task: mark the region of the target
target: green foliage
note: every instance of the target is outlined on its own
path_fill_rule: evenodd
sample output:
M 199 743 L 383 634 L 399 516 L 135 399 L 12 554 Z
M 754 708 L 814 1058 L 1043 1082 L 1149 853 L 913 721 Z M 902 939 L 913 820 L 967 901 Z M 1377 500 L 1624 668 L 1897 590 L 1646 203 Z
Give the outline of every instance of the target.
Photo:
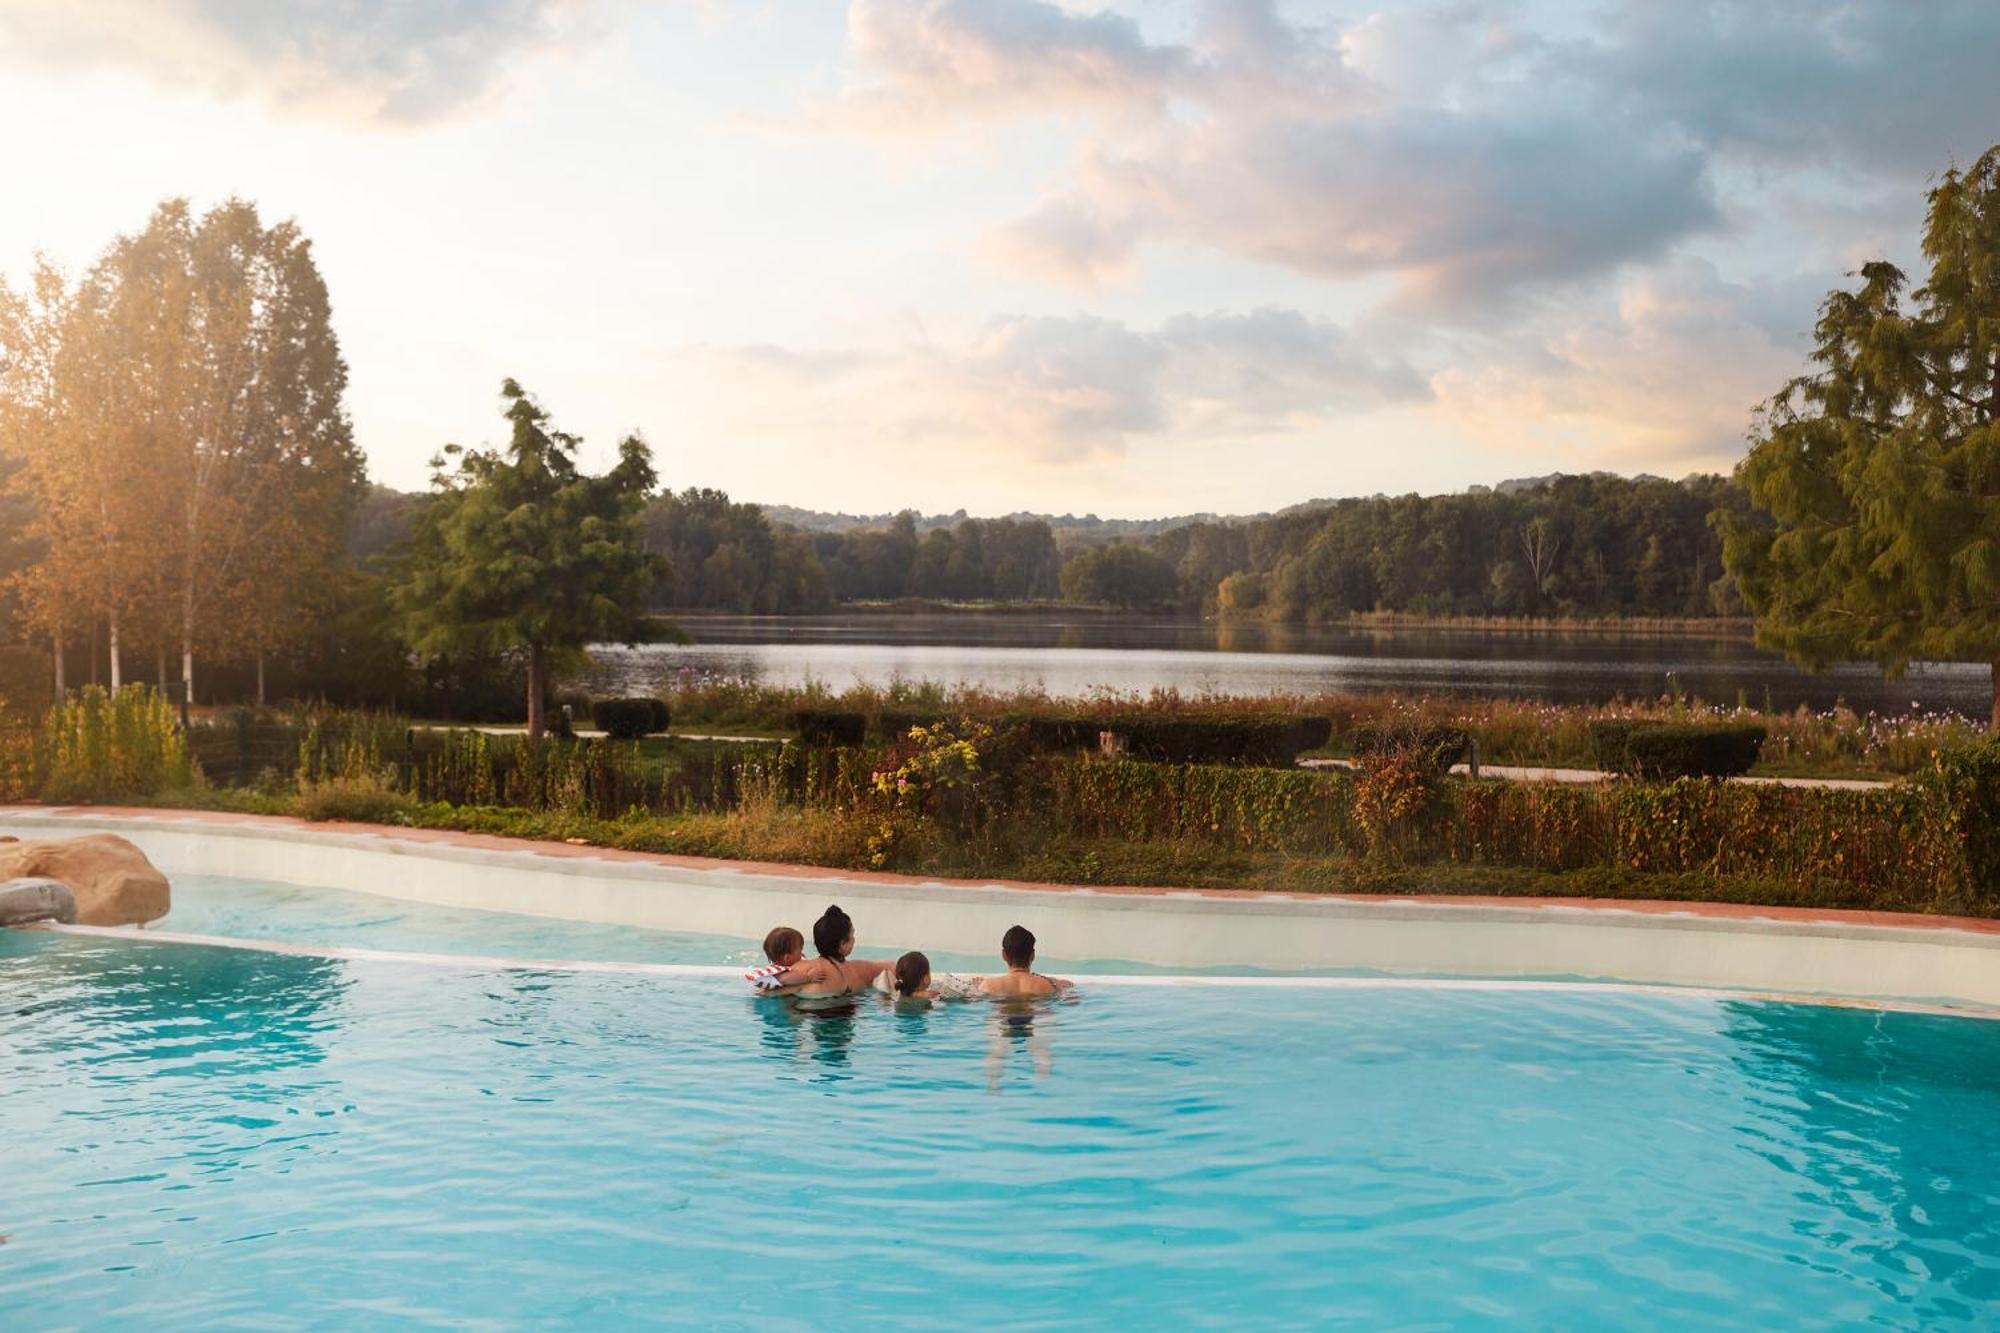
M 1869 658 L 1894 671 L 1917 659 L 2000 661 L 2000 286 L 2000 146 L 1963 171 L 1952 168 L 1930 192 L 1922 248 L 1930 273 L 1907 298 L 1908 276 L 1885 260 L 1863 265 L 1858 288 L 1828 294 L 1815 329 L 1814 371 L 1789 382 L 1768 404 L 1760 431 L 1737 473 L 1763 515 L 1723 520 L 1726 561 L 1757 617 L 1759 641 L 1815 669 L 1849 658 Z
M 638 640 L 646 630 L 642 614 L 648 587 L 666 564 L 644 550 L 638 519 L 654 480 L 649 450 L 636 435 L 621 442 L 619 464 L 602 477 L 586 476 L 574 464 L 579 439 L 548 427 L 548 414 L 512 379 L 502 387 L 513 436 L 506 451 L 463 451 L 454 472 L 438 460 L 432 495 L 419 517 L 390 595 L 410 643 L 421 654 L 524 652 L 528 662 L 528 716 L 531 733 L 541 734 L 548 659 L 575 660 L 589 642 Z
M 1603 770 L 1654 779 L 1685 777 L 1729 777 L 1747 773 L 1756 763 L 1769 731 L 1759 723 L 1700 724 L 1624 719 L 1595 722 L 1590 727 L 1597 764 Z
M 367 773 L 352 777 L 336 776 L 304 783 L 293 805 L 293 813 L 306 820 L 318 822 L 345 822 L 395 825 L 405 823 L 417 805 L 411 797 L 397 788 L 391 779 L 380 773 Z
M 1473 737 L 1465 727 L 1448 724 L 1390 724 L 1363 727 L 1355 733 L 1353 746 L 1356 756 L 1364 760 L 1381 760 L 1399 763 L 1409 768 L 1427 773 L 1442 774 L 1467 757 Z
M 35 741 L 33 785 L 41 800 L 52 802 L 102 802 L 188 792 L 200 785 L 201 776 L 179 731 L 174 712 L 164 697 L 144 685 L 125 686 L 115 696 L 95 685 L 85 687 L 51 708 Z
M 795 711 L 791 719 L 803 744 L 810 746 L 859 746 L 867 739 L 868 719 L 865 713 L 808 708 Z
M 1122 610 L 1160 609 L 1175 605 L 1179 595 L 1179 578 L 1173 565 L 1153 551 L 1134 545 L 1109 545 L 1080 552 L 1063 565 L 1060 579 L 1063 596 L 1072 602 L 1113 607 Z
M 635 698 L 598 700 L 592 705 L 591 716 L 596 725 L 612 739 L 634 739 L 667 730 L 671 718 L 667 705 L 657 698 L 640 697 Z

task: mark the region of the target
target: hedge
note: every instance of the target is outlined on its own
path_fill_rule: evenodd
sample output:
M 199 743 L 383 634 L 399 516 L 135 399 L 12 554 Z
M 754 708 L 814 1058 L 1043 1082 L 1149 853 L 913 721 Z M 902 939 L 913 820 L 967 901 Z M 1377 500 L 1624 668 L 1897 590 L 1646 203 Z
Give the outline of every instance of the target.
M 2000 750 L 1984 746 L 1978 753 L 1941 757 L 1932 773 L 1882 789 L 1853 791 L 1685 780 L 1584 785 L 1436 780 L 1396 817 L 1368 820 L 1364 812 L 1388 808 L 1364 799 L 1370 778 L 1331 771 L 1278 771 L 1212 766 L 1172 766 L 1079 758 L 1047 761 L 1046 793 L 1031 803 L 1037 817 L 1069 837 L 1202 844 L 1225 850 L 1368 858 L 1399 864 L 1473 864 L 1561 872 L 1598 868 L 1648 873 L 1751 878 L 1839 888 L 1843 897 L 1895 910 L 2000 912 Z
M 1738 776 L 1755 765 L 1768 730 L 1760 724 L 1699 725 L 1633 720 L 1592 722 L 1589 734 L 1600 767 L 1608 771 L 1652 779 Z
M 812 709 L 803 709 L 795 712 L 792 719 L 803 743 L 812 746 L 858 746 L 866 740 L 868 726 L 867 716 L 858 712 Z
M 670 712 L 665 702 L 657 698 L 636 697 L 599 700 L 592 705 L 591 713 L 595 724 L 613 739 L 633 739 L 666 731 L 670 724 Z
M 1355 755 L 1362 757 L 1393 755 L 1408 755 L 1415 766 L 1427 772 L 1442 774 L 1466 757 L 1471 744 L 1471 735 L 1466 728 L 1450 725 L 1432 725 L 1411 727 L 1364 727 L 1356 733 L 1354 743 Z
M 1030 749 L 1052 752 L 1095 748 L 1102 732 L 1112 732 L 1126 737 L 1132 758 L 1166 763 L 1223 764 L 1292 768 L 1301 752 L 1324 745 L 1331 735 L 1331 722 L 1327 718 L 1305 717 L 1119 713 L 1087 716 L 1014 716 L 1002 719 L 1004 725 L 1014 727 Z

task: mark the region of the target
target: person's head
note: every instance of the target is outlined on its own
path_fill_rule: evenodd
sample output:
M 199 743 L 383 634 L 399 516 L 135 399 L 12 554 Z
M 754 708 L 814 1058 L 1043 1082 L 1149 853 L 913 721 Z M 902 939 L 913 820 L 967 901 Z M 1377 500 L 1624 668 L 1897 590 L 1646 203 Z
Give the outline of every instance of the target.
M 897 961 L 895 967 L 896 990 L 899 995 L 909 997 L 927 988 L 930 980 L 931 970 L 927 956 L 923 952 L 912 951 L 904 954 Z
M 1036 955 L 1036 939 L 1033 933 L 1023 926 L 1015 925 L 1006 930 L 1001 943 L 1001 953 L 1004 961 L 1012 968 L 1027 968 L 1032 966 Z
M 851 919 L 838 905 L 830 905 L 813 926 L 813 937 L 815 946 L 820 956 L 838 960 L 844 958 L 854 944 L 854 927 Z
M 788 967 L 800 961 L 803 956 L 804 937 L 797 929 L 781 925 L 771 930 L 765 938 L 763 946 L 766 957 L 772 963 Z

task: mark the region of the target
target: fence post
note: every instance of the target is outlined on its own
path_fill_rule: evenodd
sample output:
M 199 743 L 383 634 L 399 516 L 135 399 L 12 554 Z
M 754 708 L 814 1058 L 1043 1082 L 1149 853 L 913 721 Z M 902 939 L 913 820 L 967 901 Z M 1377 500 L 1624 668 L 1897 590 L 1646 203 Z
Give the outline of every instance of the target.
M 1480 759 L 1479 744 L 1475 736 L 1468 741 L 1468 771 L 1470 779 L 1477 780 L 1480 775 Z

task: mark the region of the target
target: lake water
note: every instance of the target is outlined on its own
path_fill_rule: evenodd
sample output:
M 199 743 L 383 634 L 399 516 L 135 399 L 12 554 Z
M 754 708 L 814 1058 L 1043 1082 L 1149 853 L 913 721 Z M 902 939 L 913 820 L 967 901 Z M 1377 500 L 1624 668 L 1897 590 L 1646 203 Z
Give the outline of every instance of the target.
M 831 686 L 930 680 L 1002 690 L 1040 688 L 1057 695 L 1172 689 L 1240 695 L 1377 691 L 1450 692 L 1583 703 L 1660 695 L 1673 677 L 1684 691 L 1713 702 L 1825 709 L 1843 701 L 1858 710 L 1891 713 L 1948 708 L 1983 718 L 1991 706 L 1990 670 L 1982 664 L 1925 664 L 1890 682 L 1872 665 L 1848 665 L 1817 676 L 1803 672 L 1739 636 L 1540 631 L 1272 626 L 1106 616 L 941 614 L 798 617 L 697 617 L 681 621 L 695 644 L 595 647 L 594 691 L 651 692 L 689 674 L 717 674 L 779 685 L 819 680 Z

